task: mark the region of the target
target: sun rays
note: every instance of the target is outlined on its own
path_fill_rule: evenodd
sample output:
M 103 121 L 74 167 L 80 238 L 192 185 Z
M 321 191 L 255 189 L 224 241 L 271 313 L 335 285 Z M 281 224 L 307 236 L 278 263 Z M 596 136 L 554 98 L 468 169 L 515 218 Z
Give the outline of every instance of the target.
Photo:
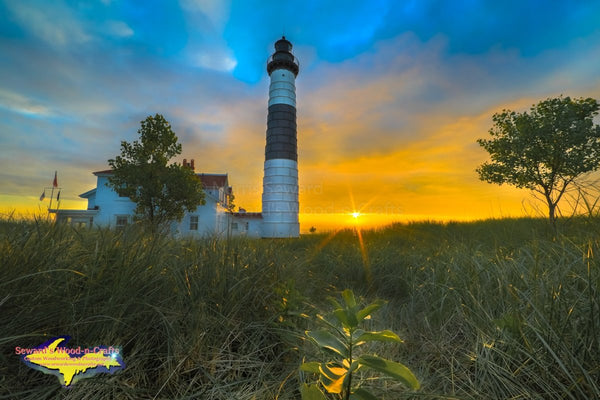
M 346 214 L 340 214 L 344 216 L 350 216 L 351 225 L 354 236 L 356 236 L 358 240 L 358 246 L 361 256 L 366 281 L 370 284 L 372 281 L 372 276 L 370 262 L 367 249 L 363 235 L 363 231 L 361 224 L 366 214 L 361 211 L 376 198 L 373 198 L 363 205 L 360 210 L 356 210 L 352 189 L 348 188 L 348 193 L 353 212 Z M 339 233 L 344 229 L 342 228 L 338 228 L 326 237 L 317 245 L 313 256 L 317 254 Z

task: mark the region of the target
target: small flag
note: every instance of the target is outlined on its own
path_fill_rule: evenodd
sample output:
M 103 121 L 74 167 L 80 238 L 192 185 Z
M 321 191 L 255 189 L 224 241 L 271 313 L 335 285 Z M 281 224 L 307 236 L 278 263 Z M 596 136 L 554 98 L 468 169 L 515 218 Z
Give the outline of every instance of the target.
M 45 188 L 43 192 L 41 195 L 39 200 L 42 201 L 45 199 Z
M 57 195 L 57 199 L 55 200 L 59 201 L 60 199 L 60 192 L 61 194 L 60 189 Z
M 56 187 L 54 188 L 58 187 L 57 178 L 57 171 L 55 171 L 55 174 L 53 182 L 53 187 Z

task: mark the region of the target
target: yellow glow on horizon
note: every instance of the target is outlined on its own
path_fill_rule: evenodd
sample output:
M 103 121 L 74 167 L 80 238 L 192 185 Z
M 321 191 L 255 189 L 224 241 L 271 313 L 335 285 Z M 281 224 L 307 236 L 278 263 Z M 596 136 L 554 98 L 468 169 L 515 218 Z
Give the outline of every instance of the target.
M 523 202 L 523 198 L 527 198 L 528 192 L 515 189 L 488 186 L 489 192 L 478 193 L 474 190 L 463 189 L 461 194 L 466 194 L 466 197 L 449 193 L 443 195 L 419 195 L 415 193 L 404 193 L 401 204 L 405 210 L 395 207 L 391 208 L 372 206 L 372 193 L 364 197 L 364 187 L 352 191 L 361 195 L 358 199 L 354 198 L 356 208 L 352 208 L 348 198 L 336 203 L 326 195 L 339 189 L 343 192 L 343 185 L 331 188 L 327 187 L 321 192 L 310 196 L 301 196 L 301 204 L 309 203 L 299 214 L 301 233 L 307 234 L 313 226 L 317 233 L 331 232 L 343 229 L 353 229 L 359 225 L 362 230 L 377 229 L 396 223 L 427 221 L 447 222 L 452 221 L 469 221 L 493 218 L 528 216 L 542 216 L 533 209 L 524 208 L 527 204 Z M 0 195 L 0 216 L 6 218 L 10 216 L 17 219 L 30 219 L 34 217 L 47 216 L 48 198 L 40 203 L 39 196 L 20 196 Z M 87 209 L 87 200 L 65 200 L 60 203 L 60 209 Z M 394 194 L 384 193 L 381 197 L 392 200 Z M 320 202 L 326 205 L 320 208 L 310 205 Z M 260 211 L 260 204 L 253 208 L 247 207 L 251 211 Z M 236 204 L 247 205 L 242 200 Z M 443 203 L 443 209 L 439 208 Z
M 15 219 L 29 219 L 48 216 L 49 198 L 40 201 L 38 196 L 27 196 L 5 195 L 0 195 L 0 217 L 7 218 L 11 217 Z M 78 209 L 85 210 L 87 207 L 87 200 L 62 200 L 57 204 L 55 198 L 51 208 L 68 209 Z

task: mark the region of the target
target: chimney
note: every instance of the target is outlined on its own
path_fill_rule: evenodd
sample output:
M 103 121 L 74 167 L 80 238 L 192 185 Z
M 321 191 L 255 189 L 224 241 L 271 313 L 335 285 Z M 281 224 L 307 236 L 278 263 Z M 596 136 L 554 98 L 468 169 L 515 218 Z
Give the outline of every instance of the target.
M 187 163 L 187 159 L 183 159 L 183 167 L 187 167 L 188 166 Z
M 190 168 L 193 170 L 191 171 L 195 171 L 194 159 L 191 159 L 190 162 Z

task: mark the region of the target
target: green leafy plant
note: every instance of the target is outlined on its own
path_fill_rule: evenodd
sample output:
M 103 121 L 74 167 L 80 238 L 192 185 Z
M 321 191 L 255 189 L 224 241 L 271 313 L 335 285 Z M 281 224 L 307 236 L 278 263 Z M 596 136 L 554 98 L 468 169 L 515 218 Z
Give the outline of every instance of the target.
M 420 385 L 414 374 L 403 364 L 388 360 L 372 354 L 365 354 L 361 347 L 367 343 L 377 341 L 402 343 L 403 341 L 393 332 L 389 330 L 377 331 L 367 331 L 360 328 L 364 320 L 369 319 L 371 314 L 383 306 L 385 302 L 378 300 L 361 309 L 352 291 L 347 289 L 342 292 L 343 305 L 333 298 L 330 299 L 334 309 L 329 319 L 319 315 L 319 319 L 325 323 L 326 329 L 305 332 L 307 337 L 326 353 L 332 355 L 333 360 L 326 362 L 308 362 L 301 365 L 301 371 L 313 373 L 319 375 L 319 381 L 314 384 L 302 383 L 301 392 L 302 400 L 327 400 L 327 395 L 321 390 L 322 386 L 325 391 L 339 399 L 374 400 L 375 396 L 363 387 L 363 380 L 355 379 L 356 373 L 361 369 L 375 371 L 402 383 L 413 390 L 419 389 Z

